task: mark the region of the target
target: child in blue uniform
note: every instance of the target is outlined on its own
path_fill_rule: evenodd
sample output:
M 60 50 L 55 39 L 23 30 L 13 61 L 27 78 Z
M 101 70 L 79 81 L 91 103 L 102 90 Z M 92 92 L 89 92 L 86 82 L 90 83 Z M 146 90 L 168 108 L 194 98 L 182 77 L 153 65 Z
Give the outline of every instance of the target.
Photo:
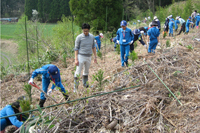
M 117 36 L 115 37 L 110 39 L 111 42 L 114 42 L 114 50 L 116 50 L 117 44 Z
M 174 18 L 170 19 L 169 24 L 169 37 L 171 35 L 173 38 L 173 29 L 174 23 L 174 19 L 172 19 Z
M 45 65 L 40 68 L 35 70 L 32 74 L 32 76 L 30 80 L 29 79 L 29 84 L 33 84 L 33 80 L 38 74 L 42 74 L 42 90 L 46 93 L 47 93 L 48 87 L 50 83 L 51 79 L 52 80 L 54 84 L 53 84 L 51 88 L 48 92 L 50 94 L 55 87 L 55 85 L 61 89 L 62 93 L 66 100 L 68 99 L 68 95 L 65 94 L 66 92 L 64 87 L 61 82 L 60 71 L 57 67 L 58 66 L 56 66 L 52 64 L 48 64 L 46 65 Z M 44 93 L 41 93 L 40 97 L 40 101 L 39 103 L 40 107 L 43 107 L 44 103 L 45 103 L 46 99 L 44 95 Z
M 97 36 L 95 36 L 96 42 L 96 52 L 99 52 L 97 51 L 101 49 L 101 38 L 103 38 L 103 34 L 101 33 Z
M 12 116 L 7 118 L 1 119 L 0 120 L 0 133 L 5 133 L 5 128 L 10 125 L 12 125 L 16 126 L 16 129 L 22 126 L 24 120 L 25 122 L 27 118 L 28 117 L 24 115 L 20 115 L 18 116 Z M 22 111 L 20 105 L 20 101 L 23 100 L 25 100 L 25 98 L 26 97 L 22 96 L 18 98 L 16 102 L 15 102 L 10 105 L 8 105 L 1 110 L 0 113 L 0 117 L 3 117 L 13 115 L 17 113 L 23 112 Z
M 130 45 L 133 43 L 134 37 L 132 32 L 131 29 L 127 28 L 126 25 L 127 27 L 127 22 L 124 20 L 122 20 L 120 26 L 122 27 L 118 29 L 117 34 L 117 43 L 120 44 L 121 60 L 121 64 L 123 68 L 124 66 L 124 62 L 128 68 L 128 58 L 130 49 Z M 125 60 L 124 58 L 125 55 Z
M 200 16 L 198 12 L 196 18 L 195 16 L 196 23 L 196 27 L 198 30 L 200 20 Z
M 192 20 L 191 22 L 191 17 L 189 17 L 186 23 L 186 32 L 184 33 L 188 34 L 189 32 L 189 28 L 190 24 L 193 24 Z
M 147 35 L 148 35 L 147 38 L 147 42 L 150 40 L 149 44 L 148 53 L 155 53 L 155 51 L 157 44 L 160 45 L 159 41 L 159 37 L 160 33 L 158 28 L 155 27 L 158 25 L 156 21 L 153 21 L 152 24 L 153 27 L 148 30 Z
M 176 32 L 178 28 L 178 24 L 180 24 L 179 19 L 179 17 L 176 17 L 175 24 L 175 30 Z

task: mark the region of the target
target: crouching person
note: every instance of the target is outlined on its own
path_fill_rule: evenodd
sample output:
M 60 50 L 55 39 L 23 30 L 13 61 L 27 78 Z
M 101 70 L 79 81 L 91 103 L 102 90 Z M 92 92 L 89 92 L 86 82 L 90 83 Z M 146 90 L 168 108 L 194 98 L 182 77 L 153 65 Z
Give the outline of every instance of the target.
M 46 65 L 45 65 L 40 68 L 35 70 L 32 74 L 32 76 L 30 80 L 29 79 L 29 84 L 34 84 L 33 81 L 33 80 L 38 74 L 42 74 L 42 90 L 46 93 L 47 93 L 48 87 L 50 83 L 50 81 L 53 81 L 53 84 L 51 88 L 48 92 L 50 94 L 54 89 L 56 86 L 60 88 L 62 93 L 66 100 L 70 97 L 66 94 L 66 93 L 65 89 L 61 82 L 60 71 L 57 66 L 56 66 L 52 64 L 48 64 Z M 41 92 L 39 106 L 42 107 L 43 107 L 46 100 L 46 98 L 43 92 L 42 94 Z
M 147 38 L 147 42 L 149 42 L 148 53 L 155 53 L 155 51 L 157 44 L 160 45 L 159 41 L 159 37 L 160 33 L 158 28 L 156 28 L 157 24 L 154 20 L 152 23 L 153 28 L 152 26 L 152 28 L 148 30 L 147 35 L 148 35 Z M 150 39 L 150 43 L 149 41 Z
M 0 120 L 0 133 L 5 133 L 5 128 L 8 126 L 12 125 L 16 126 L 16 130 L 17 129 L 23 125 L 23 121 L 27 121 L 26 120 L 28 117 L 24 115 L 18 115 L 16 116 L 12 116 L 7 118 L 1 119 Z M 15 102 L 10 105 L 8 105 L 1 110 L 0 113 L 0 117 L 3 117 L 12 115 L 22 112 L 22 110 L 20 106 L 20 102 L 21 100 L 25 100 L 25 98 L 26 97 L 22 96 L 18 98 L 16 102 Z
M 83 33 L 77 36 L 75 43 L 75 60 L 76 70 L 74 76 L 74 92 L 76 92 L 78 88 L 79 84 L 79 77 L 81 73 L 81 72 L 83 68 L 83 83 L 84 87 L 88 88 L 89 87 L 88 80 L 89 68 L 90 68 L 92 52 L 94 55 L 94 62 L 97 63 L 97 58 L 95 44 L 95 39 L 93 35 L 89 33 L 90 29 L 90 25 L 85 23 L 82 26 L 82 31 Z

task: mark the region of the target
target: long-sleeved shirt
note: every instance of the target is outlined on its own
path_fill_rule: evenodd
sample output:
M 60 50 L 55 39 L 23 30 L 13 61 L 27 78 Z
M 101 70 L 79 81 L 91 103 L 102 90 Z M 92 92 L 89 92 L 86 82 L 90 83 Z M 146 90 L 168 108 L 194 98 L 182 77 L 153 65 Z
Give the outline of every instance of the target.
M 191 15 L 191 18 L 194 19 L 195 18 L 197 13 L 195 12 L 194 11 Z
M 181 18 L 179 18 L 179 21 L 181 25 L 186 22 L 185 21 L 185 20 Z
M 157 40 L 157 38 L 160 34 L 159 29 L 155 27 L 152 27 L 152 28 L 148 30 L 147 34 L 148 34 L 150 38 L 150 42 L 151 41 Z
M 0 117 L 3 117 L 15 114 L 14 110 L 11 105 L 7 105 L 7 106 L 3 108 L 0 112 Z M 13 116 L 8 118 L 13 125 L 19 128 L 23 123 L 24 122 L 19 121 L 17 118 L 17 116 Z
M 124 30 L 121 28 L 118 29 L 117 34 L 117 40 L 119 40 L 119 44 L 122 45 L 127 45 L 132 41 L 134 40 L 134 36 L 131 30 L 132 29 L 130 29 L 126 27 L 126 29 Z
M 76 37 L 75 46 L 74 50 L 79 52 L 77 53 L 83 55 L 87 56 L 91 56 L 92 54 L 92 49 L 95 48 L 95 39 L 93 35 L 89 33 L 88 37 L 87 35 L 86 37 L 84 33 L 81 34 Z
M 195 17 L 196 22 L 197 21 L 200 21 L 200 16 L 199 15 Z
M 175 29 L 178 29 L 178 24 L 180 24 L 179 20 L 175 20 Z
M 56 86 L 62 88 L 60 89 L 64 89 L 64 88 L 61 82 L 61 77 L 54 79 L 53 80 L 48 72 L 48 67 L 52 65 L 53 64 L 48 64 L 41 67 L 42 68 L 36 69 L 34 72 L 33 70 L 32 77 L 33 78 L 35 78 L 38 74 L 42 74 L 42 78 L 45 79 L 52 80 L 55 84 L 54 86 L 54 83 L 51 88 L 52 89 L 56 88 L 55 87 L 56 84 Z M 58 70 L 60 74 L 60 70 L 58 68 Z
M 116 44 L 117 44 L 117 36 L 113 38 L 113 42 Z
M 193 24 L 193 22 L 192 21 L 188 19 L 186 23 L 186 26 L 190 26 L 188 25 Z
M 172 20 L 170 20 L 169 24 L 169 28 L 173 28 L 174 24 L 174 21 Z
M 97 44 L 100 44 L 101 43 L 101 39 L 99 38 L 101 38 L 99 34 L 98 36 L 95 36 L 95 38 L 97 42 Z

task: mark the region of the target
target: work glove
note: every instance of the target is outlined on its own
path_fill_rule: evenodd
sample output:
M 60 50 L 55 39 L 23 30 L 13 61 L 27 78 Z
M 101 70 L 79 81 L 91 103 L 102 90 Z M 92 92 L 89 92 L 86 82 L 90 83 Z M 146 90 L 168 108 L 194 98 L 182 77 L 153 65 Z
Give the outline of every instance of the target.
M 51 94 L 53 90 L 51 88 L 47 93 L 47 95 L 50 95 Z
M 160 46 L 161 45 L 159 41 L 158 46 Z
M 119 44 L 119 40 L 117 40 L 117 44 Z
M 144 47 L 147 48 L 147 45 L 145 43 Z
M 33 78 L 30 78 L 29 82 L 27 83 L 32 84 L 33 84 Z
M 144 31 L 140 31 L 141 34 L 144 34 Z
M 139 40 L 141 40 L 141 37 L 139 37 Z
M 134 42 L 132 41 L 128 43 L 130 44 L 128 45 L 130 45 Z

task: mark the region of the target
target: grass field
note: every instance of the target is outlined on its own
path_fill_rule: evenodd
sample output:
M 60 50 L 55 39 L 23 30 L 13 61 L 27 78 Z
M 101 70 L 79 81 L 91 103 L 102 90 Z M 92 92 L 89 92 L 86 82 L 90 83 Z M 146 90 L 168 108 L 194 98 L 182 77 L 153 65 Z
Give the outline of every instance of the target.
M 15 39 L 16 35 L 16 33 L 15 33 L 17 29 L 18 28 L 17 23 L 13 23 L 15 24 L 1 24 L 1 39 Z M 53 34 L 53 28 L 57 25 L 55 24 L 43 24 L 39 26 L 38 25 L 38 28 L 42 28 L 40 26 L 44 26 L 44 35 L 48 36 L 52 36 Z

